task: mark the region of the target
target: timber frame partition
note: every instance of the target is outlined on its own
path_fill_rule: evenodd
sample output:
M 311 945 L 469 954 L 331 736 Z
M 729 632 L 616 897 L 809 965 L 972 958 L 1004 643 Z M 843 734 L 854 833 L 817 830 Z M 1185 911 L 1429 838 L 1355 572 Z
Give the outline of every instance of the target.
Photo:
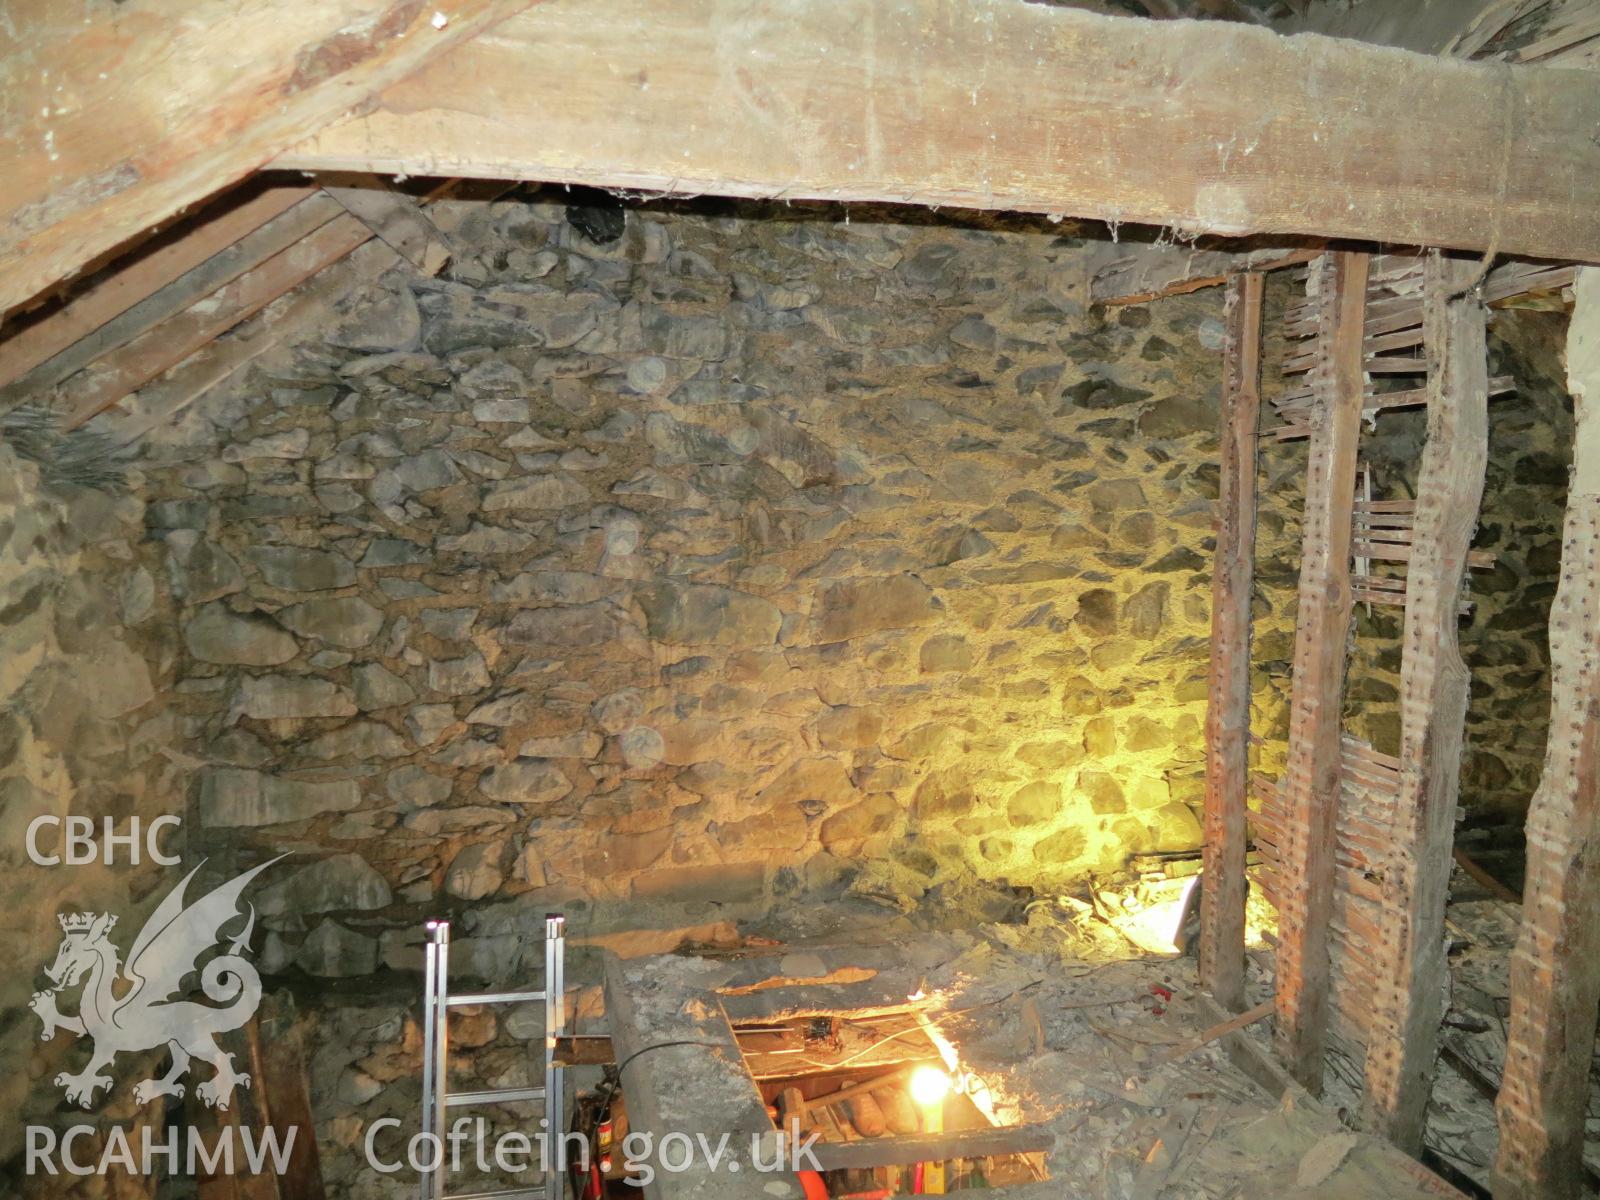
M 1311 351 L 1290 362 L 1310 371 L 1310 386 L 1279 401 L 1278 437 L 1310 436 L 1288 764 L 1281 786 L 1261 788 L 1248 781 L 1250 619 L 1260 358 L 1260 276 L 1245 262 L 1227 278 L 1217 556 L 1214 578 L 1201 947 L 1201 982 L 1227 1010 L 1242 1009 L 1247 820 L 1268 868 L 1261 881 L 1280 909 L 1275 1050 L 1295 1081 L 1316 1095 L 1332 1028 L 1364 1053 L 1362 1124 L 1415 1155 L 1421 1148 L 1442 1012 L 1444 926 L 1469 679 L 1456 639 L 1466 569 L 1484 562 L 1470 550 L 1487 464 L 1487 400 L 1504 382 L 1487 378 L 1486 301 L 1547 284 L 1577 283 L 1568 370 L 1577 406 L 1576 460 L 1552 630 L 1553 710 L 1545 772 L 1528 818 L 1528 872 L 1523 928 L 1513 959 L 1512 1022 L 1499 1113 L 1501 1144 L 1493 1178 L 1496 1200 L 1564 1199 L 1578 1196 L 1589 1068 L 1600 995 L 1600 607 L 1600 423 L 1584 396 L 1600 394 L 1600 270 L 1509 264 L 1486 277 L 1477 263 L 1435 251 L 1410 259 L 1337 250 L 1311 264 L 1307 303 L 1290 320 L 1312 336 Z M 1340 730 L 1352 598 L 1403 606 L 1400 755 L 1391 758 Z M 1414 503 L 1358 496 L 1357 444 L 1363 417 L 1421 402 L 1427 405 L 1427 438 Z M 1375 392 L 1368 383 L 1374 371 L 1426 374 L 1421 388 Z M 1366 573 L 1373 558 L 1406 563 L 1405 579 Z

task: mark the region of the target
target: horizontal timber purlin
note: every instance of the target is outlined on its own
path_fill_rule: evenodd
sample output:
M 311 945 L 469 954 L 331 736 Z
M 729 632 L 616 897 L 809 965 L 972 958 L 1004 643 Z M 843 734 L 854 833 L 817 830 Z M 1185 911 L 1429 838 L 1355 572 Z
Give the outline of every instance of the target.
M 1460 62 L 1342 39 L 1279 36 L 1266 29 L 1219 22 L 1153 22 L 1009 0 L 778 0 L 753 8 L 742 0 L 615 0 L 599 8 L 585 0 L 546 0 L 384 91 L 370 111 L 327 127 L 275 161 L 281 167 L 532 179 L 662 192 L 782 199 L 862 200 L 1029 211 L 1172 227 L 1193 233 L 1348 238 L 1588 261 L 1600 259 L 1600 211 L 1591 202 L 1600 173 L 1600 148 L 1586 134 L 1600 123 L 1600 91 L 1581 73 Z

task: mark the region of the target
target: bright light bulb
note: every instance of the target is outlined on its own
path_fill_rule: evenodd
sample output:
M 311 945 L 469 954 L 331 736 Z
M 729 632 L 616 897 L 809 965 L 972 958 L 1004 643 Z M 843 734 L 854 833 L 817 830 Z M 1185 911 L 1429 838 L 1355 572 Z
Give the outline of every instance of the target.
M 912 1098 L 918 1105 L 929 1108 L 942 1104 L 951 1089 L 951 1082 L 947 1072 L 927 1064 L 915 1069 L 910 1078 L 909 1087 Z

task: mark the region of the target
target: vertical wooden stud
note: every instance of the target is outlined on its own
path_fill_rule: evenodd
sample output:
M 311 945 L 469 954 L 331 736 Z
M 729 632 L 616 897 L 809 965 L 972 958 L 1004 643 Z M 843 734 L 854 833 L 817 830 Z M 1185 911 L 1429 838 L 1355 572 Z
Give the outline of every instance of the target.
M 1457 640 L 1460 593 L 1483 491 L 1487 454 L 1487 355 L 1484 305 L 1469 288 L 1478 263 L 1430 252 L 1424 274 L 1424 344 L 1428 366 L 1427 438 L 1418 479 L 1412 548 L 1407 572 L 1402 658 L 1400 771 L 1389 850 L 1382 877 L 1381 939 L 1371 947 L 1376 985 L 1370 1008 L 1365 1075 L 1365 1122 L 1411 1154 L 1420 1152 L 1436 1053 L 1444 970 L 1443 925 L 1451 866 L 1469 677 Z
M 1314 1095 L 1321 1089 L 1330 986 L 1329 933 L 1333 904 L 1334 848 L 1340 785 L 1340 720 L 1351 613 L 1350 563 L 1358 444 L 1364 397 L 1364 318 L 1370 259 L 1364 253 L 1337 251 L 1312 266 L 1320 315 L 1314 383 L 1318 392 L 1310 441 L 1292 689 L 1288 758 L 1282 789 L 1285 817 L 1281 851 L 1283 885 L 1279 913 L 1276 1048 L 1292 1075 Z
M 1496 1200 L 1567 1200 L 1580 1194 L 1590 1067 L 1600 1003 L 1600 413 L 1600 268 L 1579 271 L 1568 345 L 1568 377 L 1575 404 L 1574 464 L 1565 523 L 1560 580 L 1551 613 L 1552 710 L 1543 772 L 1527 820 L 1527 869 L 1522 926 L 1511 964 L 1512 1001 L 1505 1073 L 1497 1103 L 1500 1137 L 1492 1187 Z
M 1257 506 L 1256 484 L 1261 362 L 1261 319 L 1264 276 L 1257 272 L 1229 276 L 1225 305 L 1226 334 L 1220 417 L 1221 432 L 1219 502 L 1212 588 L 1212 638 L 1206 740 L 1207 758 L 1203 889 L 1201 907 L 1200 975 L 1203 985 L 1224 1008 L 1239 1010 L 1244 1002 L 1246 812 L 1250 702 L 1251 613 Z

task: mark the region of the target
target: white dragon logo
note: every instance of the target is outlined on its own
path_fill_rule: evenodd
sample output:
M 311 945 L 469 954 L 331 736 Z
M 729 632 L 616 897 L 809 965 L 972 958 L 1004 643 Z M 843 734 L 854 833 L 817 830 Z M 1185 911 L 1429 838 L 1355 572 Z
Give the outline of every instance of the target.
M 244 929 L 201 968 L 197 961 L 210 948 L 223 942 L 222 927 L 240 914 L 240 894 L 255 876 L 280 859 L 274 859 L 240 875 L 184 908 L 184 891 L 199 865 L 164 898 L 134 940 L 125 964 L 119 967 L 118 950 L 109 938 L 118 918 L 107 913 L 72 913 L 59 916 L 64 935 L 53 964 L 44 971 L 55 987 L 34 994 L 29 1006 L 44 1024 L 40 1040 L 50 1040 L 58 1029 L 93 1038 L 93 1056 L 80 1074 L 63 1072 L 54 1077 L 69 1102 L 89 1109 L 99 1088 L 111 1089 L 114 1079 L 104 1072 L 118 1054 L 169 1046 L 172 1067 L 165 1076 L 144 1080 L 133 1089 L 135 1103 L 142 1105 L 159 1096 L 184 1097 L 186 1087 L 179 1081 L 195 1057 L 213 1066 L 213 1076 L 196 1087 L 196 1096 L 209 1106 L 227 1110 L 236 1087 L 250 1087 L 251 1075 L 233 1070 L 232 1055 L 217 1046 L 215 1035 L 242 1027 L 254 1014 L 261 998 L 261 982 L 255 967 L 244 958 L 256 916 L 252 906 Z M 198 968 L 203 994 L 221 1007 L 175 998 L 185 977 Z M 57 995 L 86 979 L 75 1016 L 63 1015 L 57 1007 Z

